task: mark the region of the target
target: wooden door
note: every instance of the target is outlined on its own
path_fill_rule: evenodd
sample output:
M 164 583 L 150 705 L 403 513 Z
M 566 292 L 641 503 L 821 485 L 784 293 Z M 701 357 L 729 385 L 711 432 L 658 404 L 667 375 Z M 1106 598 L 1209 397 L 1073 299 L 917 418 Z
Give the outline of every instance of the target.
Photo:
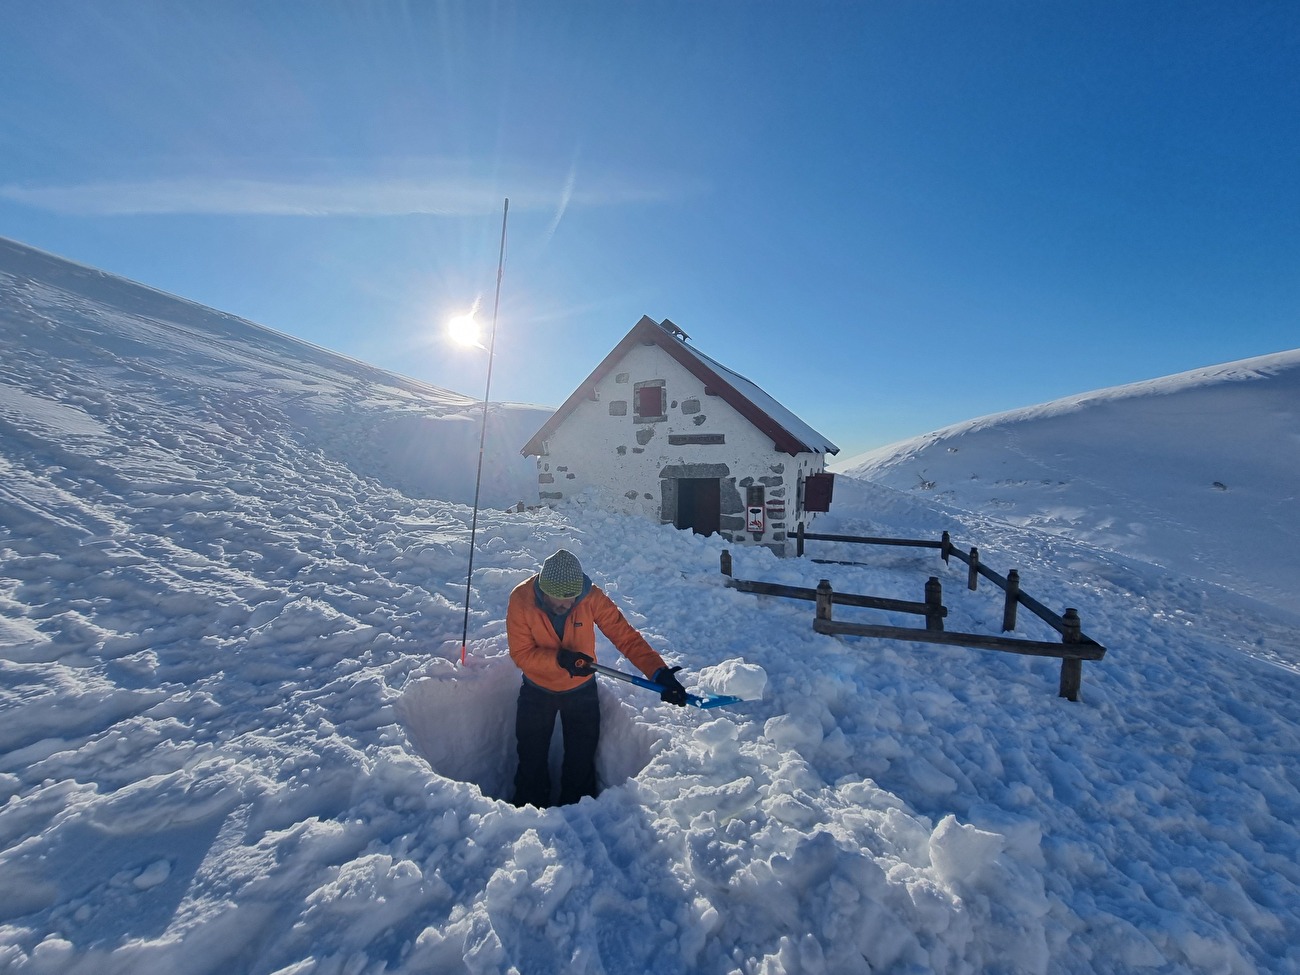
M 696 534 L 709 535 L 719 532 L 720 527 L 720 481 L 715 478 L 683 478 L 677 480 L 677 513 L 674 525 L 680 529 L 691 528 Z

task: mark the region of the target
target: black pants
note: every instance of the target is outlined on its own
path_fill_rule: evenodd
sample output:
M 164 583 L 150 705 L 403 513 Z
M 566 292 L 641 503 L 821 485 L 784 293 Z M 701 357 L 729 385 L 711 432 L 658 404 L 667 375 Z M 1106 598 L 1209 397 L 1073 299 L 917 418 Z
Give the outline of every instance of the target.
M 595 761 L 600 729 L 600 716 L 596 680 L 592 678 L 578 689 L 564 693 L 553 693 L 524 682 L 519 692 L 516 725 L 518 767 L 515 778 L 514 805 L 521 807 L 527 803 L 543 809 L 551 804 L 551 781 L 549 769 L 549 749 L 557 713 L 560 717 L 563 735 L 563 752 L 559 804 L 575 803 L 584 796 L 595 796 L 597 792 Z

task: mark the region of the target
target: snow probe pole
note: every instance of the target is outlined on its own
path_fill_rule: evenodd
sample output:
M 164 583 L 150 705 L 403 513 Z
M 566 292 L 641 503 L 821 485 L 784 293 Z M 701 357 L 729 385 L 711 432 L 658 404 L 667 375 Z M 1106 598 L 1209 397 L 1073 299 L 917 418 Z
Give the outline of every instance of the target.
M 497 279 L 488 356 L 487 376 L 483 407 L 483 416 L 477 467 L 467 575 L 461 654 L 460 662 L 463 667 L 466 661 L 468 626 L 471 592 L 473 560 L 479 505 L 482 466 L 484 455 L 496 330 L 503 273 L 504 253 L 506 238 L 506 223 L 508 215 L 508 198 L 505 198 L 504 205 Z
M 662 685 L 643 677 L 627 673 L 593 662 L 587 666 L 598 673 L 630 683 L 640 687 L 662 693 L 666 688 Z M 740 702 L 742 698 L 726 695 L 717 695 L 699 696 L 687 692 L 687 704 L 702 709 L 709 709 Z

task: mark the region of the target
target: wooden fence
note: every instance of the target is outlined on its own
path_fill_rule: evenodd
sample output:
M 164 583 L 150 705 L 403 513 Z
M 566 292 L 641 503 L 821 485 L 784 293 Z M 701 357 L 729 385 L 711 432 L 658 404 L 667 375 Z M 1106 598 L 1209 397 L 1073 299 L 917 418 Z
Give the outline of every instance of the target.
M 1068 608 L 1059 616 L 1021 589 L 1018 570 L 1010 570 L 1005 577 L 981 564 L 977 547 L 966 553 L 954 547 L 946 530 L 939 541 L 806 533 L 801 522 L 796 533 L 797 554 L 802 557 L 807 540 L 938 549 L 946 565 L 954 557 L 968 565 L 967 588 L 976 591 L 981 575 L 1005 592 L 1002 632 L 1015 630 L 1018 605 L 1024 606 L 1062 635 L 1060 643 L 946 631 L 943 624 L 948 612 L 942 601 L 942 587 L 938 577 L 931 576 L 924 585 L 923 600 L 916 602 L 834 591 L 829 580 L 822 579 L 816 588 L 794 587 L 732 578 L 731 554 L 723 550 L 720 566 L 729 586 L 745 592 L 815 601 L 816 607 L 813 627 L 816 632 L 958 646 L 1062 659 L 1059 696 L 1077 702 L 1081 685 L 1083 660 L 1102 660 L 1107 649 L 1083 634 L 1077 609 Z M 834 605 L 868 608 L 925 617 L 925 628 L 853 623 L 832 619 Z

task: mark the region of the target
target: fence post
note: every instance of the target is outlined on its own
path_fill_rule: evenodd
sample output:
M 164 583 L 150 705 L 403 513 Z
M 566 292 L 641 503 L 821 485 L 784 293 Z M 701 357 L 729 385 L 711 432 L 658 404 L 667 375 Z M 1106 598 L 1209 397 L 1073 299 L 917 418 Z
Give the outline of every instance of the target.
M 1012 569 L 1008 571 L 1002 631 L 1007 632 L 1015 629 L 1020 588 L 1020 580 L 1018 570 Z
M 1077 657 L 1067 657 L 1062 660 L 1059 696 L 1064 697 L 1073 702 L 1077 701 L 1081 684 L 1082 660 Z M 1061 637 L 1064 644 L 1076 644 L 1082 642 L 1081 623 L 1077 610 L 1073 608 L 1066 608 L 1062 618 L 1064 629 Z
M 942 532 L 941 541 L 941 556 L 946 565 L 949 564 L 950 556 L 952 549 L 950 534 L 947 530 Z
M 732 575 L 732 558 L 729 549 L 723 549 L 720 556 L 721 570 L 722 574 L 729 577 Z
M 926 617 L 926 629 L 932 631 L 942 631 L 944 627 L 942 613 L 942 589 L 940 581 L 937 577 L 930 577 L 925 585 L 925 603 L 927 608 Z
M 821 579 L 816 589 L 816 619 L 828 621 L 832 619 L 832 603 L 833 591 L 829 580 Z
M 805 536 L 805 526 L 803 521 L 798 522 L 796 535 L 797 551 L 796 550 L 797 557 L 803 557 L 804 553 Z
M 972 591 L 976 591 L 978 586 L 979 570 L 979 549 L 973 546 L 970 551 L 969 560 L 968 585 L 968 589 Z

